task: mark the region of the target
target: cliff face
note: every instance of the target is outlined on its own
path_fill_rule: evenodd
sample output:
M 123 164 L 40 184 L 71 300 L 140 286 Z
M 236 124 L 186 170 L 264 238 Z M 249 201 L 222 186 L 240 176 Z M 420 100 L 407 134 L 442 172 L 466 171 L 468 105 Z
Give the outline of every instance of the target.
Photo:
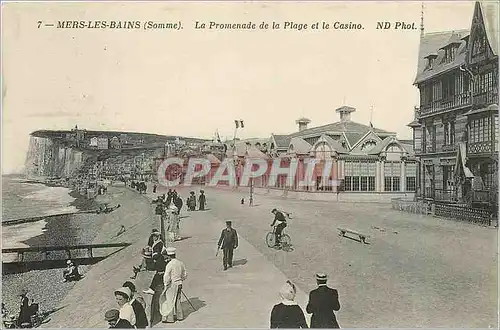
M 57 141 L 50 138 L 31 136 L 25 164 L 25 172 L 28 177 L 68 177 L 73 175 L 80 169 L 83 164 L 84 159 L 84 155 L 82 151 L 73 149 L 73 148 L 64 146 Z

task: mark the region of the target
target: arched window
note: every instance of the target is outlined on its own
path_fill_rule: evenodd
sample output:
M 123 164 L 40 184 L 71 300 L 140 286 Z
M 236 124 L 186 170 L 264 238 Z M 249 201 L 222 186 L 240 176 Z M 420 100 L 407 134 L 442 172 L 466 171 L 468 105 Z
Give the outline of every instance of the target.
M 372 140 L 367 140 L 369 141 L 364 142 L 361 148 L 362 151 L 368 151 L 372 149 L 376 144 L 376 141 Z
M 294 152 L 294 148 L 293 144 L 290 144 L 289 148 L 288 149 L 289 152 Z
M 322 142 L 318 144 L 315 149 L 315 157 L 318 159 L 330 159 L 332 156 L 332 150 L 330 146 L 325 142 Z

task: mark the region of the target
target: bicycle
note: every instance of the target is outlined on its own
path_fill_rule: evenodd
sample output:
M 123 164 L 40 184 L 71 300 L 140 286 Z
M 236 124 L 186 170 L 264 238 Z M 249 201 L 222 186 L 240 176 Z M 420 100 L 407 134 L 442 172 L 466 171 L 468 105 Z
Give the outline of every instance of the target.
M 276 230 L 277 226 L 273 226 L 273 231 L 267 233 L 266 238 L 266 243 L 268 247 L 272 248 L 276 246 Z M 286 228 L 284 228 L 281 234 L 280 241 L 281 247 L 283 248 L 291 246 L 291 237 L 287 234 L 283 233 Z

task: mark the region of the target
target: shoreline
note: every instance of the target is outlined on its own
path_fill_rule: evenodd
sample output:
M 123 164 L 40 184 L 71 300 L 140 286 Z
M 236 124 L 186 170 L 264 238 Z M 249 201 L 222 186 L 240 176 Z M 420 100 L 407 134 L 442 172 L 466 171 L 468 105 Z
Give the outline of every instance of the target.
M 2 301 L 10 313 L 17 313 L 18 307 L 18 292 L 22 289 L 27 289 L 29 298 L 40 304 L 40 308 L 42 312 L 55 310 L 73 287 L 74 283 L 62 283 L 62 269 L 45 269 L 43 270 L 33 270 L 22 273 L 12 274 L 2 274 Z M 90 244 L 97 236 L 101 227 L 106 220 L 106 215 L 100 215 L 88 213 L 77 213 L 55 216 L 38 220 L 39 221 L 46 221 L 45 231 L 39 235 L 27 239 L 20 242 L 29 246 L 39 246 L 73 244 Z M 86 211 L 98 207 L 99 203 L 95 198 L 90 200 L 80 194 L 75 190 L 70 190 L 69 195 L 76 199 L 67 205 L 74 206 L 79 211 Z M 67 258 L 63 253 L 54 253 L 52 258 Z M 81 272 L 86 273 L 91 266 L 80 266 Z

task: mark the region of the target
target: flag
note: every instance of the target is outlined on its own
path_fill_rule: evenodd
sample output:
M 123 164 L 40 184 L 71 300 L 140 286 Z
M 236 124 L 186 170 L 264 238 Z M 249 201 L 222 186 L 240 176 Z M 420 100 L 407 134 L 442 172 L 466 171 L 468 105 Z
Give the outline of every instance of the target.
M 239 128 L 239 121 L 238 120 L 234 120 L 236 127 L 237 128 Z
M 242 120 L 240 120 L 240 124 L 241 128 L 244 128 L 244 121 Z
M 372 127 L 373 129 L 373 125 L 371 121 L 369 125 L 371 129 Z

